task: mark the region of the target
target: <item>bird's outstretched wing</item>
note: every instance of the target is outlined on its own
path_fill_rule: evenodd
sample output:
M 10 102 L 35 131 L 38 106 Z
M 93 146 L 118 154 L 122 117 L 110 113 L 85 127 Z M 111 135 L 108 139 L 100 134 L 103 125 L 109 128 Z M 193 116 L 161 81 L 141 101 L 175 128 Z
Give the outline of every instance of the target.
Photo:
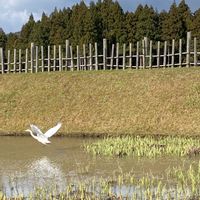
M 40 135 L 44 136 L 44 135 L 40 129 L 36 126 L 32 124 L 30 126 L 33 133 L 33 134 L 37 134 L 37 136 L 39 135 L 42 136 Z
M 44 135 L 48 138 L 55 134 L 60 128 L 62 124 L 60 123 L 59 122 L 56 126 L 48 130 Z

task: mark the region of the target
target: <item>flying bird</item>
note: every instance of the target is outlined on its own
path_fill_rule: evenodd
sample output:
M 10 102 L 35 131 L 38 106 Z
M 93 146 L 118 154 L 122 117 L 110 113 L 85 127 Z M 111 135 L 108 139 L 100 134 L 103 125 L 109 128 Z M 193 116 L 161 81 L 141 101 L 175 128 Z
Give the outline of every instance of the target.
M 60 123 L 59 122 L 56 126 L 50 129 L 45 133 L 43 134 L 41 130 L 35 125 L 31 124 L 31 126 L 30 124 L 31 130 L 30 129 L 24 130 L 28 132 L 29 132 L 34 139 L 38 140 L 38 142 L 40 142 L 45 145 L 49 143 L 51 143 L 48 139 L 56 133 L 60 128 L 62 124 Z

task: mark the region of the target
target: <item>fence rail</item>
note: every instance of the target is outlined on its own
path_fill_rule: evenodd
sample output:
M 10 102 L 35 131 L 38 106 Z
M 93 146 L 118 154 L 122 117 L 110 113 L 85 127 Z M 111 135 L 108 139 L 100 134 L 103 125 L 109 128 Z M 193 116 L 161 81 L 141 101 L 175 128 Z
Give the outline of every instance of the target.
M 197 38 L 191 38 L 191 32 L 188 31 L 185 46 L 182 39 L 178 41 L 173 40 L 170 42 L 164 42 L 156 41 L 158 42 L 149 41 L 146 37 L 141 41 L 139 41 L 135 44 L 129 43 L 129 45 L 124 44 L 120 47 L 120 43 L 108 45 L 107 39 L 103 39 L 103 46 L 100 50 L 97 43 L 86 45 L 73 47 L 69 42 L 69 40 L 66 40 L 65 47 L 61 46 L 48 46 L 46 50 L 43 46 L 39 47 L 31 43 L 31 47 L 25 50 L 17 49 L 5 51 L 3 48 L 0 48 L 0 74 L 9 73 L 31 73 L 56 71 L 93 70 L 105 70 L 122 69 L 124 70 L 128 68 L 132 69 L 136 69 L 176 67 L 181 67 L 200 66 L 200 52 L 197 51 Z

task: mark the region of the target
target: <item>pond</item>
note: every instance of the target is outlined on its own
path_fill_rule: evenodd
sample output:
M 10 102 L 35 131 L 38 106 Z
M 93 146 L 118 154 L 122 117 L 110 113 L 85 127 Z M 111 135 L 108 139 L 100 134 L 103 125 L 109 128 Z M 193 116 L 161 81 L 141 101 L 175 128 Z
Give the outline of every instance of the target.
M 80 183 L 89 180 L 89 181 L 100 179 L 105 180 L 114 176 L 117 174 L 123 174 L 134 173 L 136 178 L 145 177 L 148 173 L 155 177 L 163 177 L 163 173 L 170 169 L 181 167 L 183 166 L 187 168 L 191 163 L 197 163 L 199 158 L 200 157 L 186 157 L 182 158 L 172 157 L 161 157 L 154 159 L 143 158 L 139 159 L 131 157 L 122 158 L 118 157 L 94 156 L 84 151 L 83 144 L 95 139 L 56 137 L 51 139 L 51 144 L 47 146 L 42 145 L 30 137 L 0 137 L 0 145 L 1 149 L 0 154 L 0 190 L 8 197 L 12 197 L 22 195 L 26 197 L 30 195 L 36 188 L 47 188 L 56 187 L 57 192 L 61 192 L 65 190 L 67 185 L 71 184 Z M 129 190 L 129 194 L 133 193 L 132 188 L 126 189 L 127 183 L 124 182 L 123 187 L 123 194 L 125 195 L 126 191 Z M 113 189 L 112 193 L 119 195 L 118 186 L 113 184 L 112 189 Z

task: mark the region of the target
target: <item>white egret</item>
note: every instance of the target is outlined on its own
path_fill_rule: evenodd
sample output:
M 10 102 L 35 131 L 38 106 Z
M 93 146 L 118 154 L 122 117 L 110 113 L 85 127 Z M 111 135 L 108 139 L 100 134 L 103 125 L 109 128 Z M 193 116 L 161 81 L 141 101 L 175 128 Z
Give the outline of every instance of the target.
M 59 122 L 56 126 L 50 129 L 44 134 L 42 132 L 38 127 L 32 124 L 30 125 L 31 129 L 24 130 L 30 133 L 32 137 L 40 142 L 45 145 L 49 143 L 52 143 L 47 139 L 49 138 L 55 134 L 60 128 L 62 124 L 60 123 Z

